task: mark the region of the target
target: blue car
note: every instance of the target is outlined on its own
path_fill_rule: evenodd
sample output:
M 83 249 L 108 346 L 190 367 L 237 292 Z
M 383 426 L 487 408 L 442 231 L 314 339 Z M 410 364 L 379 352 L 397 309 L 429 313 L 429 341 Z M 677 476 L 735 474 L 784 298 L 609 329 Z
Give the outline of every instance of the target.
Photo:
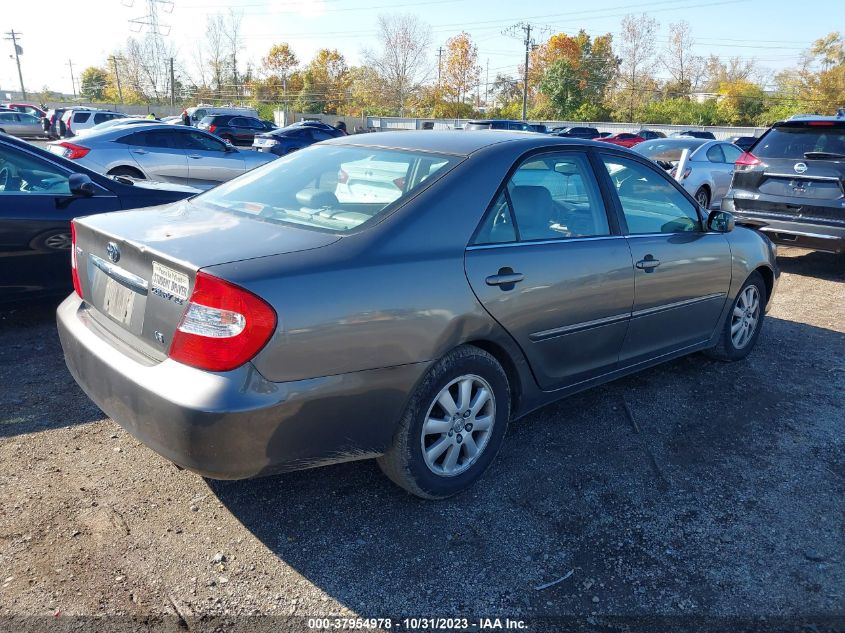
M 261 152 L 268 152 L 281 156 L 321 141 L 322 141 L 347 135 L 344 130 L 319 121 L 301 121 L 288 126 L 260 134 L 254 135 L 253 148 Z
M 123 177 L 107 177 L 20 140 L 0 133 L 0 305 L 23 299 L 65 295 L 71 290 L 71 219 L 105 212 L 152 206 L 176 201 L 198 193 L 197 189 L 181 185 L 134 181 Z

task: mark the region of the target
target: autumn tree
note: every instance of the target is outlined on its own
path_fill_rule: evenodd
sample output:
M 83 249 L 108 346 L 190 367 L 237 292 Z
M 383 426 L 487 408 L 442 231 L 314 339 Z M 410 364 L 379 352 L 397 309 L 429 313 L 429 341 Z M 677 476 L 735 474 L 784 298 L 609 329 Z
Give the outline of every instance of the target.
M 628 15 L 623 19 L 619 50 L 621 61 L 614 98 L 617 117 L 633 121 L 636 109 L 650 99 L 656 87 L 656 82 L 653 75 L 656 66 L 655 43 L 659 22 L 645 14 L 640 16 Z
M 278 77 L 284 80 L 290 75 L 291 71 L 299 65 L 299 60 L 287 42 L 282 42 L 271 47 L 267 55 L 262 58 L 262 66 L 267 73 Z
M 83 70 L 79 77 L 79 93 L 82 98 L 92 101 L 100 101 L 104 100 L 108 83 L 108 72 L 102 68 L 92 66 Z
M 304 111 L 336 114 L 342 109 L 347 100 L 347 91 L 349 87 L 349 70 L 343 55 L 335 49 L 319 49 L 303 73 L 303 83 L 298 102 L 299 107 Z
M 698 88 L 705 70 L 705 61 L 703 57 L 694 54 L 693 49 L 695 43 L 689 23 L 684 20 L 670 25 L 670 30 L 668 42 L 659 56 L 661 66 L 668 72 L 671 78 L 664 86 L 664 92 L 670 96 L 687 96 L 691 92 Z
M 378 38 L 381 48 L 376 51 L 365 50 L 364 57 L 367 64 L 382 77 L 384 91 L 383 98 L 387 105 L 401 116 L 404 116 L 408 99 L 430 73 L 431 67 L 427 56 L 431 38 L 430 27 L 413 14 L 379 15 L 378 22 Z
M 450 105 L 446 108 L 449 113 L 445 116 L 456 117 L 471 114 L 472 106 L 465 103 L 466 98 L 472 88 L 477 86 L 480 80 L 481 69 L 478 63 L 478 50 L 471 38 L 465 31 L 447 40 L 445 62 L 441 83 L 443 91 Z

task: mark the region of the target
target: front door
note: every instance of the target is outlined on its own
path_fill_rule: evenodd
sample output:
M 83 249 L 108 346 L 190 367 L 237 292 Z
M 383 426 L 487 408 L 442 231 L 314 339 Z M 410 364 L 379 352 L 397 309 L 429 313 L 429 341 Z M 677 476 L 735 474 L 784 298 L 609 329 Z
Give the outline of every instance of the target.
M 197 130 L 190 130 L 184 129 L 175 134 L 185 148 L 187 155 L 189 184 L 201 188 L 209 188 L 238 176 L 244 172 L 244 161 L 238 151 L 211 135 Z
M 588 159 L 582 151 L 560 151 L 534 156 L 524 161 L 498 196 L 466 253 L 466 272 L 474 292 L 487 311 L 512 335 L 524 352 L 542 389 L 551 389 L 578 383 L 614 369 L 627 330 L 633 299 L 633 266 L 627 242 L 610 223 Z
M 696 205 L 662 171 L 643 162 L 615 154 L 602 152 L 601 157 L 606 167 L 612 186 L 617 194 L 634 263 L 635 298 L 631 320 L 620 358 L 621 366 L 630 365 L 699 344 L 709 339 L 714 331 L 725 303 L 731 280 L 731 251 L 725 234 L 706 232 Z
M 128 150 L 132 158 L 148 178 L 156 181 L 186 184 L 188 171 L 186 153 L 174 138 L 174 134 L 170 130 L 160 129 L 134 132 L 126 141 Z

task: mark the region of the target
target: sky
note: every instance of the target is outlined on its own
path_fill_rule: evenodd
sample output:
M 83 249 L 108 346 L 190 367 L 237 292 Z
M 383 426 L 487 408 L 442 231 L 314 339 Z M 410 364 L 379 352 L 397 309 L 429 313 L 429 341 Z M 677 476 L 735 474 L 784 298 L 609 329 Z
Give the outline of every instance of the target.
M 338 48 L 351 65 L 360 61 L 364 48 L 377 48 L 375 25 L 378 15 L 388 13 L 415 13 L 432 28 L 431 68 L 436 70 L 436 48 L 464 29 L 478 45 L 483 80 L 488 64 L 490 83 L 499 72 L 514 77 L 525 54 L 521 38 L 503 33 L 508 27 L 522 21 L 534 25 L 538 44 L 556 32 L 574 33 L 582 28 L 592 35 L 607 33 L 618 34 L 624 14 L 646 12 L 660 22 L 657 47 L 666 43 L 670 23 L 685 20 L 691 24 L 698 54 L 754 58 L 760 66 L 775 71 L 795 65 L 802 51 L 818 38 L 837 28 L 845 30 L 845 3 L 841 0 L 814 0 L 811 11 L 802 14 L 794 1 L 774 0 L 592 0 L 588 3 L 563 0 L 431 0 L 425 2 L 404 0 L 182 0 L 38 0 L 36 11 L 26 2 L 8 2 L 2 13 L 2 31 L 20 32 L 21 64 L 27 90 L 47 88 L 71 93 L 71 62 L 75 79 L 87 66 L 104 64 L 106 58 L 136 32 L 131 20 L 148 15 L 148 2 L 157 2 L 161 27 L 190 72 L 195 48 L 202 46 L 207 16 L 233 8 L 243 14 L 242 29 L 245 46 L 239 59 L 257 62 L 274 43 L 288 41 L 301 61 L 306 62 L 320 48 Z M 11 42 L 0 41 L 0 88 L 7 90 L 19 87 Z

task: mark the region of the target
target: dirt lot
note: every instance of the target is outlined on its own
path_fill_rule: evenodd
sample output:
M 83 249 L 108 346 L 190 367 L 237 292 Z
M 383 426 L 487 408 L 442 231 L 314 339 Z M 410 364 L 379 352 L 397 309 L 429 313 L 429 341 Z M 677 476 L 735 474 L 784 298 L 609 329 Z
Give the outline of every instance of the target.
M 746 362 L 728 365 L 695 355 L 552 405 L 513 425 L 500 456 L 487 476 L 471 492 L 445 502 L 424 502 L 406 495 L 382 477 L 374 463 L 360 462 L 249 482 L 212 482 L 179 470 L 128 436 L 85 398 L 65 369 L 50 306 L 0 312 L 0 631 L 10 625 L 2 616 L 52 616 L 17 622 L 23 628 L 73 615 L 125 615 L 166 628 L 202 630 L 211 622 L 222 630 L 242 615 L 481 616 L 577 616 L 582 625 L 609 626 L 607 616 L 663 615 L 684 623 L 689 616 L 760 616 L 816 622 L 845 613 L 845 261 L 827 255 L 782 249 L 780 289 L 756 350 Z M 626 401 L 642 433 L 636 434 L 622 403 Z M 288 630 L 296 620 L 277 619 L 274 630 Z M 546 589 L 536 589 L 573 571 L 570 577 Z

